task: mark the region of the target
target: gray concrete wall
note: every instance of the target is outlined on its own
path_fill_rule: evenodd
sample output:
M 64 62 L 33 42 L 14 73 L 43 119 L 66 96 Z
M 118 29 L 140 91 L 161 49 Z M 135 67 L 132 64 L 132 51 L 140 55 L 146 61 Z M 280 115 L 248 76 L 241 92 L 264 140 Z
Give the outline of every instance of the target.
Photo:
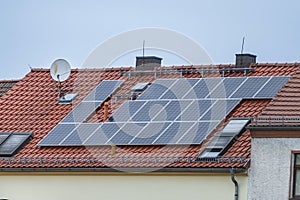
M 248 199 L 255 200 L 269 200 L 285 200 L 289 199 L 290 186 L 291 166 L 291 160 L 292 150 L 300 150 L 300 138 L 252 138 L 251 163 L 251 167 L 249 171 L 248 195 Z

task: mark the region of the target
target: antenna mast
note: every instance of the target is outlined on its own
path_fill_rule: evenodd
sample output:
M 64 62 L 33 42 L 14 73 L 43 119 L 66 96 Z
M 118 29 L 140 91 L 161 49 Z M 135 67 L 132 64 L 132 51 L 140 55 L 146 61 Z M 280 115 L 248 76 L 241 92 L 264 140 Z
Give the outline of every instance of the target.
M 142 52 L 143 56 L 142 63 L 142 67 L 144 64 L 144 58 L 145 54 L 144 56 L 145 52 L 145 40 L 143 40 L 143 45 Z
M 241 54 L 243 54 L 244 48 L 245 37 L 244 35 L 242 42 Z

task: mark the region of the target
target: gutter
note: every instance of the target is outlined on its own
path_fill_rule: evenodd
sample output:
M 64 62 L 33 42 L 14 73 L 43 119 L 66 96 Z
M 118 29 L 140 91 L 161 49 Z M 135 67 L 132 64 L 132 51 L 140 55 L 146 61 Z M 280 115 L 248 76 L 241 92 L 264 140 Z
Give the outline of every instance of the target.
M 0 172 L 196 172 L 217 173 L 227 173 L 232 171 L 230 170 L 234 170 L 235 173 L 241 173 L 246 171 L 246 169 L 244 168 L 0 168 Z
M 238 200 L 238 195 L 239 187 L 238 183 L 235 178 L 234 175 L 235 171 L 234 173 L 235 170 L 233 168 L 230 170 L 231 178 L 231 179 L 235 186 L 234 200 Z

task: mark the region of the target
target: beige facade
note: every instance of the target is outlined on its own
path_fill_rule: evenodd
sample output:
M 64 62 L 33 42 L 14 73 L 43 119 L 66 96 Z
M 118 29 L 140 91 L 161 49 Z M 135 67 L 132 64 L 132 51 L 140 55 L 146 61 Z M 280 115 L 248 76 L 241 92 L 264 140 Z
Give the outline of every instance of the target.
M 149 174 L 151 175 L 139 174 L 79 174 L 73 173 L 66 174 L 62 172 L 55 175 L 50 173 L 46 174 L 40 173 L 41 174 L 16 173 L 12 174 L 0 173 L 0 198 L 6 198 L 10 200 L 77 200 L 102 200 L 106 199 L 115 200 L 171 200 L 181 200 L 185 199 L 190 200 L 194 199 L 201 200 L 211 200 L 215 199 L 230 200 L 234 199 L 234 185 L 231 180 L 230 174 L 200 174 L 196 173 L 186 174 Z M 244 173 L 236 176 L 239 186 L 239 200 L 247 200 L 247 190 L 248 178 Z

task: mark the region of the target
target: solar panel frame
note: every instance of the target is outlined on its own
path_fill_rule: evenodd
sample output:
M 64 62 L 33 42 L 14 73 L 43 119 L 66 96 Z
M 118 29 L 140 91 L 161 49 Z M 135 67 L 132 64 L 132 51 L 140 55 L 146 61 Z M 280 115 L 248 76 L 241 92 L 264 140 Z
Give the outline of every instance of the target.
M 237 88 L 240 85 L 246 80 L 246 77 L 231 77 L 227 78 L 223 78 L 222 82 L 216 87 L 211 91 L 207 97 L 214 98 L 227 98 L 232 95 L 232 94 Z
M 201 99 L 206 98 L 209 94 L 222 80 L 222 78 L 217 78 L 213 79 L 209 78 L 202 78 L 193 86 L 191 90 L 189 90 L 187 94 L 183 96 L 183 99 Z
M 89 101 L 82 101 L 70 112 L 68 114 L 61 122 L 64 123 L 81 123 L 85 121 L 103 102 L 99 101 L 95 102 Z
M 119 132 L 112 137 L 108 142 L 114 144 L 122 145 L 123 144 L 129 144 L 132 139 L 137 136 L 140 131 L 146 127 L 148 123 L 126 123 L 119 131 Z
M 253 97 L 258 90 L 271 78 L 269 77 L 247 77 L 246 81 L 232 94 L 229 98 L 241 98 L 245 99 L 249 98 L 253 98 Z
M 158 136 L 162 134 L 167 127 L 171 125 L 171 122 L 150 122 L 131 140 L 129 144 L 136 145 L 151 144 L 155 141 Z
M 83 100 L 83 102 L 88 101 L 98 101 L 102 102 L 106 100 L 114 91 L 120 87 L 120 85 L 125 81 L 123 80 L 104 80 L 94 88 Z
M 206 137 L 214 130 L 221 121 L 201 121 L 197 122 L 186 132 L 182 136 L 176 143 L 177 144 L 201 144 Z
M 83 123 L 79 125 L 72 131 L 72 132 L 61 141 L 60 146 L 67 146 L 82 145 L 84 141 L 98 129 L 101 124 L 99 123 Z
M 166 106 L 162 109 L 158 113 L 152 120 L 153 121 L 173 121 L 178 118 L 182 111 L 186 109 L 192 102 L 192 100 L 170 100 Z
M 126 122 L 130 120 L 145 104 L 148 101 L 138 100 L 133 100 L 135 101 L 129 100 L 131 101 L 125 101 L 112 115 L 109 119 L 109 121 L 114 122 Z
M 169 87 L 177 81 L 177 79 L 158 79 L 152 83 L 137 99 L 140 100 L 155 100 L 160 98 L 169 88 Z
M 273 76 L 275 77 L 271 77 L 267 83 L 254 95 L 254 98 L 271 98 L 275 97 L 275 96 L 278 92 L 286 83 L 290 78 L 289 76 Z
M 222 120 L 238 105 L 241 100 L 242 99 L 226 99 L 222 100 L 216 100 L 216 102 L 213 106 L 209 108 L 205 114 L 201 116 L 200 120 L 202 121 L 213 120 Z
M 178 81 L 177 81 L 172 85 L 170 87 L 166 92 L 166 93 L 161 96 L 160 99 L 181 99 L 186 95 L 187 91 L 188 91 L 200 80 L 192 81 L 188 81 L 188 79 L 178 79 Z
M 199 121 L 204 114 L 214 105 L 216 101 L 215 100 L 207 99 L 203 99 L 199 100 L 193 100 L 191 104 L 184 110 L 182 111 L 181 115 L 178 116 L 178 118 L 176 118 L 176 121 Z
M 159 145 L 172 144 L 176 144 L 176 143 L 184 133 L 188 131 L 196 122 L 174 122 L 164 130 L 152 143 L 153 144 Z
M 68 136 L 78 125 L 79 124 L 75 124 L 69 123 L 71 124 L 64 124 L 60 123 L 52 129 L 38 144 L 40 146 L 58 146 L 62 140 Z
M 169 101 L 167 100 L 157 100 L 155 101 L 148 101 L 133 115 L 130 119 L 130 121 L 139 122 L 146 122 L 151 121 L 152 118 L 153 120 L 160 110 L 160 109 L 164 108 Z

